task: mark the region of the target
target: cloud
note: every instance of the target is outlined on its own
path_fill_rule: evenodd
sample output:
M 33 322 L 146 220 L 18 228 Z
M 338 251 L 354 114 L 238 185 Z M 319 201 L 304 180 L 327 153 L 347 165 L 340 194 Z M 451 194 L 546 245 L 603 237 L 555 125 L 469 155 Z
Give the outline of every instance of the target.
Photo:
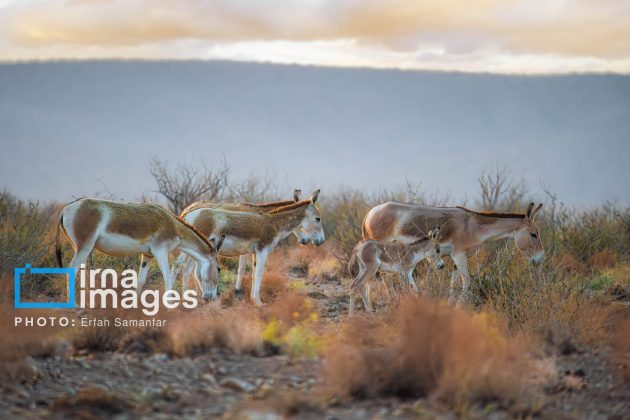
M 609 68 L 615 71 L 630 72 L 627 62 L 630 57 L 630 2 L 623 0 L 553 0 L 542 2 L 519 0 L 353 0 L 261 0 L 253 2 L 233 2 L 213 0 L 49 0 L 14 4 L 0 10 L 1 35 L 7 48 L 2 58 L 19 57 L 35 53 L 47 56 L 52 52 L 77 56 L 104 56 L 124 52 L 132 57 L 155 54 L 155 58 L 205 58 L 217 51 L 242 50 L 243 46 L 264 45 L 270 56 L 287 55 L 288 47 L 295 46 L 292 54 L 308 58 L 307 48 L 328 43 L 342 47 L 352 56 L 363 54 L 361 61 L 370 61 L 367 65 L 378 66 L 389 59 L 394 67 L 401 58 L 414 61 L 416 67 L 425 64 L 426 51 L 439 51 L 438 57 L 442 62 L 465 61 L 466 57 L 493 56 L 495 61 L 513 57 L 523 66 L 523 57 L 536 57 L 549 63 L 581 63 L 581 68 Z M 184 51 L 171 50 L 177 46 L 186 46 Z M 272 49 L 281 45 L 283 52 Z

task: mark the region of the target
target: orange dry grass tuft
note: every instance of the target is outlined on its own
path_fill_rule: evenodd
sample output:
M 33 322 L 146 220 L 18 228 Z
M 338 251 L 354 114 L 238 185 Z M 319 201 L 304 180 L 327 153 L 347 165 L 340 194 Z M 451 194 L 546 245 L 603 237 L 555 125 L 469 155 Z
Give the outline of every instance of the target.
M 242 303 L 234 307 L 218 312 L 205 313 L 197 312 L 184 315 L 169 322 L 168 333 L 172 347 L 169 353 L 176 356 L 193 356 L 202 354 L 214 347 L 222 347 L 238 353 L 264 354 L 262 335 L 262 327 L 257 309 L 246 303 Z
M 350 334 L 346 332 L 342 337 L 346 343 L 332 346 L 325 357 L 324 373 L 331 390 L 337 394 L 361 397 L 392 395 L 411 397 L 430 395 L 461 406 L 473 401 L 497 400 L 505 406 L 514 408 L 515 404 L 525 402 L 528 408 L 533 409 L 535 395 L 531 393 L 531 375 L 536 366 L 528 355 L 523 340 L 508 337 L 502 325 L 487 313 L 471 314 L 460 309 L 453 309 L 442 303 L 436 303 L 413 296 L 405 296 L 394 317 L 395 335 L 391 323 L 377 320 L 370 326 L 365 318 L 351 321 Z M 364 334 L 356 335 L 358 328 L 364 329 Z
M 590 262 L 596 270 L 603 270 L 611 268 L 616 264 L 618 260 L 618 256 L 609 250 L 605 249 L 598 252 L 590 258 Z
M 271 271 L 265 273 L 260 292 L 261 300 L 265 303 L 270 303 L 274 301 L 279 297 L 287 292 L 287 287 L 288 279 L 280 273 Z M 248 275 L 243 278 L 242 285 L 242 293 L 246 296 L 250 295 L 252 279 L 251 275 Z M 227 302 L 233 302 L 233 297 L 234 289 L 232 288 L 221 298 Z

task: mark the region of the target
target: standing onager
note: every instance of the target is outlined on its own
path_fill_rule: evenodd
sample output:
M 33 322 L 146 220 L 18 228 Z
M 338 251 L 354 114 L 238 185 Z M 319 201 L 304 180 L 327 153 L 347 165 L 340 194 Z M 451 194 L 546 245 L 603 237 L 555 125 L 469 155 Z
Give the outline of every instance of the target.
M 192 204 L 182 211 L 182 215 L 190 212 L 198 208 L 211 208 L 235 211 L 241 211 L 267 213 L 277 208 L 299 202 L 301 193 L 300 189 L 293 190 L 293 200 L 287 200 L 263 203 L 227 203 L 219 202 L 199 201 Z M 236 281 L 237 289 L 239 289 L 246 272 L 248 254 L 244 254 L 239 256 L 239 262 Z M 177 260 L 172 269 L 172 278 L 175 279 L 181 268 L 178 264 L 181 261 Z M 310 240 L 309 238 L 301 237 L 296 233 L 295 234 L 298 240 L 303 245 L 307 244 Z M 187 287 L 188 278 L 186 275 L 183 281 Z M 252 259 L 255 257 L 252 253 Z
M 100 199 L 84 198 L 68 204 L 60 210 L 57 221 L 56 250 L 57 263 L 62 267 L 62 252 L 59 240 L 59 231 L 61 227 L 76 252 L 68 267 L 77 269 L 85 262 L 90 252 L 94 249 L 112 256 L 128 256 L 141 254 L 141 269 L 138 278 L 138 290 L 142 288 L 146 280 L 148 270 L 151 262 L 155 258 L 163 275 L 166 290 L 172 290 L 173 282 L 170 273 L 168 259 L 169 254 L 176 250 L 180 250 L 194 259 L 196 263 L 196 275 L 205 300 L 216 298 L 218 274 L 219 270 L 216 256 L 222 245 L 224 238 L 209 240 L 193 227 L 161 207 L 153 204 L 129 204 Z
M 455 265 L 450 284 L 450 302 L 455 301 L 455 283 L 461 273 L 463 282 L 460 299 L 466 299 L 470 281 L 467 266 L 467 255 L 479 249 L 484 242 L 503 238 L 514 238 L 517 248 L 534 264 L 540 263 L 544 255 L 544 251 L 539 232 L 534 220 L 542 204 L 534 208 L 534 203 L 530 203 L 525 213 L 478 212 L 461 207 L 432 207 L 392 202 L 387 202 L 371 209 L 366 216 L 362 225 L 363 238 L 390 241 L 396 240 L 406 242 L 411 242 L 423 236 L 432 229 L 440 228 L 440 244 L 442 255 L 449 255 L 453 260 Z
M 407 281 L 417 294 L 418 288 L 413 277 L 413 272 L 417 264 L 424 259 L 437 260 L 436 264 L 440 269 L 444 265 L 440 258 L 440 246 L 437 238 L 439 229 L 435 229 L 427 236 L 408 244 L 397 242 L 383 242 L 375 240 L 364 240 L 359 242 L 354 249 L 348 265 L 349 272 L 357 260 L 359 263 L 359 273 L 351 284 L 349 313 L 353 314 L 357 290 L 360 290 L 365 309 L 369 312 L 373 311 L 369 298 L 369 279 L 375 280 L 377 272 L 398 273 L 402 279 Z
M 268 212 L 235 211 L 216 208 L 197 207 L 190 211 L 182 213 L 181 217 L 210 238 L 221 235 L 225 235 L 225 243 L 221 250 L 221 255 L 230 256 L 238 256 L 254 253 L 254 266 L 251 297 L 255 304 L 261 305 L 260 294 L 260 288 L 263 278 L 267 256 L 281 240 L 292 234 L 296 234 L 301 244 L 312 242 L 317 246 L 322 244 L 325 239 L 319 210 L 315 204 L 319 195 L 319 189 L 312 194 L 310 199 L 275 208 Z M 185 256 L 179 256 L 178 266 L 182 266 Z M 241 285 L 238 281 L 235 289 L 240 290 Z

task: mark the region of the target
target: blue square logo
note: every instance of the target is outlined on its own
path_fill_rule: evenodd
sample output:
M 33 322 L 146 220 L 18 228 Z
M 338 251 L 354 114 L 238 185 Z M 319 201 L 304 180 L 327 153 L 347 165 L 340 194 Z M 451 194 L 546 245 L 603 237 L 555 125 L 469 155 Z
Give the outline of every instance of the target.
M 74 268 L 31 268 L 30 264 L 26 264 L 23 268 L 16 268 L 14 271 L 14 284 L 15 308 L 56 308 L 60 309 L 67 308 L 76 308 L 75 289 L 75 280 L 76 272 Z M 34 274 L 42 274 L 65 275 L 69 275 L 68 292 L 68 300 L 65 302 L 21 302 L 21 279 L 22 275 L 27 273 Z

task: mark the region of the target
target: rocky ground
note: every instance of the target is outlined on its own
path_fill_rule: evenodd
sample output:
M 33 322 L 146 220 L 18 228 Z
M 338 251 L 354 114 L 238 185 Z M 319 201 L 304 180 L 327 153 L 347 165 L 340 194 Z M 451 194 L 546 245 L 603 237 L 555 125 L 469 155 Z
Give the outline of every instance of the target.
M 279 418 L 296 414 L 301 418 L 434 418 L 455 418 L 456 414 L 448 411 L 438 402 L 427 399 L 406 400 L 387 398 L 348 402 L 329 401 L 325 404 L 317 398 L 320 381 L 318 360 L 293 359 L 283 355 L 264 357 L 234 354 L 217 349 L 197 358 L 170 358 L 164 354 L 156 354 L 148 357 L 115 353 L 90 354 L 32 360 L 33 365 L 38 373 L 38 380 L 31 384 L 6 389 L 0 402 L 2 418 L 95 418 L 104 416 L 124 419 L 142 417 L 167 418 L 179 417 L 192 418 Z M 621 419 L 630 417 L 630 388 L 619 383 L 605 351 L 598 353 L 583 352 L 559 357 L 556 362 L 564 379 L 546 391 L 545 403 L 536 417 L 554 419 L 562 418 Z M 468 414 L 481 418 L 510 418 L 514 416 L 490 404 L 472 408 Z
M 456 418 L 460 414 L 448 410 L 444 404 L 429 397 L 418 399 L 385 398 L 346 401 L 332 397 L 322 398 L 321 360 L 317 358 L 293 358 L 286 355 L 270 355 L 261 357 L 215 348 L 197 357 L 171 357 L 163 353 L 146 355 L 111 352 L 66 352 L 53 357 L 29 360 L 30 368 L 36 372 L 36 381 L 6 387 L 0 400 L 0 418 L 161 418 L 236 418 L 269 419 L 288 417 L 342 419 L 383 418 Z M 554 419 L 617 419 L 630 418 L 630 386 L 621 381 L 608 349 L 572 348 L 554 358 L 558 379 L 545 389 L 545 396 L 535 417 Z M 347 313 L 347 285 L 340 280 L 303 282 L 301 291 L 314 301 L 323 322 L 338 323 Z M 466 417 L 503 419 L 516 417 L 519 413 L 503 411 L 494 403 L 467 407 Z

